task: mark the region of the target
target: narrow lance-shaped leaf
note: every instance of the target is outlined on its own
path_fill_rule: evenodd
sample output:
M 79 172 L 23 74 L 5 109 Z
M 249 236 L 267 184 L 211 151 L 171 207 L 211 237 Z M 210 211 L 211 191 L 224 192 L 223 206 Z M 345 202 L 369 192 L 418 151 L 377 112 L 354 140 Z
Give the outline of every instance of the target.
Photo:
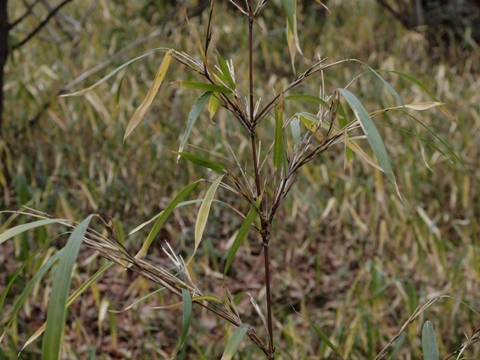
M 199 156 L 186 152 L 175 152 L 175 153 L 189 161 L 196 164 L 206 168 L 209 168 L 215 171 L 221 172 L 225 172 L 226 170 L 225 166 L 221 164 Z
M 144 256 L 153 241 L 160 230 L 164 223 L 167 218 L 180 202 L 193 191 L 196 187 L 203 180 L 199 180 L 186 186 L 171 202 L 158 218 L 155 223 L 147 238 L 139 251 L 134 258 L 139 259 Z
M 179 152 L 182 152 L 184 148 L 190 134 L 202 109 L 208 101 L 211 96 L 212 96 L 213 92 L 207 91 L 200 96 L 196 101 L 192 109 L 189 114 L 186 129 L 182 137 L 179 149 Z M 180 154 L 177 158 L 177 162 L 180 157 Z
M 237 351 L 239 346 L 243 340 L 245 335 L 249 329 L 250 325 L 246 323 L 242 323 L 237 329 L 234 333 L 229 341 L 227 346 L 222 356 L 221 360 L 231 360 Z
M 308 320 L 309 324 L 310 324 L 317 334 L 325 343 L 339 358 L 343 360 L 343 358 L 337 349 L 333 344 L 325 333 L 312 322 Z
M 423 327 L 422 332 L 422 340 L 423 360 L 439 360 L 438 346 L 437 345 L 435 334 L 432 323 L 430 321 L 426 321 Z
M 276 169 L 280 168 L 282 174 L 286 174 L 288 170 L 288 164 L 286 156 L 286 150 L 284 142 L 283 133 L 283 102 L 281 98 L 277 106 L 276 117 L 275 142 L 274 147 L 274 165 Z
M 165 55 L 158 69 L 153 82 L 143 102 L 137 109 L 130 120 L 127 126 L 126 132 L 124 136 L 124 140 L 129 136 L 134 129 L 141 121 L 144 117 L 153 100 L 159 89 L 162 83 L 172 59 L 171 54 L 174 50 L 169 50 Z
M 430 98 L 436 102 L 440 102 L 441 103 L 440 99 L 437 97 L 420 82 L 420 81 L 413 77 L 407 74 L 398 71 L 388 70 L 376 70 L 379 71 L 393 73 L 401 76 L 404 77 L 418 86 L 430 96 Z M 449 111 L 443 103 L 440 107 L 440 110 L 451 120 L 455 122 L 455 118 Z
M 59 359 L 61 346 L 62 345 L 67 312 L 67 299 L 70 289 L 72 272 L 78 252 L 86 231 L 93 215 L 90 215 L 77 226 L 69 238 L 55 273 L 52 290 L 50 296 L 47 314 L 46 328 L 42 346 L 42 359 Z
M 224 174 L 218 178 L 213 183 L 208 190 L 205 195 L 204 200 L 198 212 L 196 224 L 195 229 L 195 246 L 194 251 L 190 259 L 187 264 L 192 260 L 195 254 L 202 239 L 204 230 L 207 222 L 211 206 L 216 192 L 224 176 Z
M 366 110 L 361 103 L 355 96 L 355 95 L 348 90 L 340 88 L 339 91 L 345 98 L 349 104 L 358 120 L 369 143 L 388 179 L 396 186 L 396 190 L 399 197 L 401 200 L 401 197 L 395 177 L 391 167 L 385 146 L 381 137 L 374 123 Z
M 40 220 L 29 223 L 19 225 L 7 230 L 0 235 L 0 244 L 13 237 L 26 231 L 39 227 L 56 223 L 69 222 L 69 220 L 63 219 L 48 219 L 44 220 Z
M 293 94 L 295 95 L 291 95 L 284 97 L 285 102 L 286 101 L 306 101 L 313 102 L 317 104 L 322 105 L 326 110 L 330 109 L 330 105 L 326 102 L 318 97 L 312 95 L 302 94 Z
M 195 82 L 185 81 L 175 81 L 174 83 L 182 87 L 191 89 L 195 89 L 205 91 L 215 92 L 228 94 L 233 92 L 231 90 L 227 88 L 220 85 L 216 85 L 212 84 Z
M 190 325 L 192 314 L 192 303 L 191 296 L 189 291 L 185 289 L 182 289 L 183 310 L 182 331 L 180 343 L 179 348 L 181 348 L 185 341 Z
M 86 290 L 107 270 L 116 264 L 112 261 L 107 263 L 101 268 L 97 272 L 78 288 L 75 292 L 71 294 L 67 300 L 66 307 L 70 307 L 73 302 Z M 34 334 L 29 337 L 23 346 L 21 350 L 22 351 L 31 343 L 35 341 L 36 339 L 42 335 L 46 327 L 46 322 L 40 328 L 36 330 Z
M 402 107 L 406 107 L 405 106 L 401 98 L 394 88 L 376 71 L 366 64 L 360 61 L 359 62 L 370 69 L 385 86 L 389 91 L 397 100 L 402 106 Z M 414 134 L 420 147 L 421 154 L 425 164 L 427 168 L 431 169 L 427 161 L 425 154 L 423 143 L 415 125 L 412 120 L 413 130 L 414 128 Z
M 180 142 L 180 147 L 178 148 L 178 152 L 182 152 L 196 122 L 200 113 L 210 97 L 214 93 L 210 91 L 202 93 L 193 106 L 193 107 L 188 116 L 187 126 Z M 178 155 L 177 160 L 180 159 L 180 155 Z
M 144 54 L 133 59 L 128 61 L 115 69 L 97 82 L 89 87 L 73 93 L 59 95 L 58 97 L 66 97 L 81 96 L 88 92 L 92 90 L 110 78 L 121 70 L 127 67 L 137 60 L 141 59 L 150 55 L 153 53 L 163 51 L 172 51 L 172 49 L 166 48 L 157 48 L 151 50 Z
M 223 75 L 223 76 L 228 84 L 232 90 L 235 90 L 236 85 L 229 68 L 227 63 L 220 54 L 220 53 L 217 52 L 217 59 L 220 70 Z
M 299 146 L 301 140 L 300 121 L 298 118 L 299 117 L 295 117 L 290 121 L 290 125 L 292 133 L 295 146 Z
M 303 55 L 300 47 L 300 43 L 298 37 L 296 17 L 297 0 L 282 0 L 282 3 L 287 16 L 287 41 L 291 57 L 292 67 L 295 71 L 294 61 L 295 59 L 296 51 Z
M 258 214 L 258 208 L 262 200 L 260 196 L 250 210 L 243 222 L 238 232 L 230 250 L 226 262 L 224 272 L 224 278 L 240 246 L 247 234 L 249 230 L 251 225 L 255 219 Z
M 143 228 L 147 225 L 155 221 L 162 215 L 164 211 L 161 211 L 161 212 L 155 215 L 155 216 L 139 225 L 129 232 L 129 236 L 137 232 Z M 195 204 L 203 202 L 203 198 L 201 199 L 197 199 L 186 201 L 181 202 L 177 204 L 176 208 L 177 208 L 193 204 Z M 225 203 L 219 200 L 214 200 L 214 202 Z

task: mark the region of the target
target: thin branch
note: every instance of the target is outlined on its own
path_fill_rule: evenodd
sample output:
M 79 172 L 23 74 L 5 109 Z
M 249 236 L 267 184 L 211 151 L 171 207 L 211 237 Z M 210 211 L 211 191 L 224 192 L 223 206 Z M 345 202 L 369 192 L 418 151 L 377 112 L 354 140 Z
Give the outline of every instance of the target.
M 24 45 L 36 35 L 42 28 L 46 26 L 49 21 L 61 8 L 73 0 L 65 0 L 56 7 L 55 7 L 39 25 L 33 30 L 30 33 L 27 37 L 20 42 L 12 46 L 13 50 L 17 49 L 23 46 Z
M 33 9 L 40 0 L 36 0 L 35 2 L 28 6 L 28 7 L 24 14 L 21 16 L 16 20 L 10 24 L 9 23 L 8 30 L 10 30 L 16 26 L 32 13 L 32 11 Z

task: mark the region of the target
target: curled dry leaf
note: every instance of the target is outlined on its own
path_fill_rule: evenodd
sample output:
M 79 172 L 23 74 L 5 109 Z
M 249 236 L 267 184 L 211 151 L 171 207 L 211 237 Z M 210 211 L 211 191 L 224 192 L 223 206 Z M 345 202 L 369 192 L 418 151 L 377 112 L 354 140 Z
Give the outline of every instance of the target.
M 165 55 L 158 69 L 154 79 L 153 83 L 148 92 L 146 97 L 142 103 L 137 109 L 130 120 L 127 127 L 125 135 L 123 141 L 127 138 L 144 117 L 154 98 L 158 91 L 158 90 L 162 83 L 169 66 L 171 59 L 171 55 L 173 50 L 169 50 Z

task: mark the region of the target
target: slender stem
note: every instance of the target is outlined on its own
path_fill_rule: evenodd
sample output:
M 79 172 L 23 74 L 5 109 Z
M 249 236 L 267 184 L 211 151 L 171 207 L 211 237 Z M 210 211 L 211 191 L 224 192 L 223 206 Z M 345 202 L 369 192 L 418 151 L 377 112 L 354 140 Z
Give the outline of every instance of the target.
M 257 156 L 257 150 L 255 136 L 254 102 L 253 95 L 253 26 L 255 14 L 252 9 L 252 0 L 247 1 L 249 25 L 249 83 L 249 119 L 251 144 L 255 179 L 256 192 L 257 198 L 261 196 L 262 191 Z M 269 360 L 274 360 L 273 331 L 272 312 L 269 261 L 269 253 L 268 248 L 271 231 L 270 221 L 266 219 L 263 213 L 263 200 L 260 204 L 259 209 L 261 216 L 261 233 L 264 249 L 264 262 L 265 272 L 266 294 L 267 322 L 267 327 L 269 339 L 269 347 L 267 356 Z
M 250 124 L 254 130 L 254 110 L 253 87 L 253 22 L 254 20 L 251 7 L 251 0 L 249 0 L 248 4 L 249 10 L 249 106 Z
M 271 305 L 271 296 L 270 281 L 269 260 L 268 241 L 264 241 L 264 259 L 266 288 L 267 314 L 267 322 L 269 337 L 269 346 L 270 358 L 274 360 L 273 332 L 272 312 Z

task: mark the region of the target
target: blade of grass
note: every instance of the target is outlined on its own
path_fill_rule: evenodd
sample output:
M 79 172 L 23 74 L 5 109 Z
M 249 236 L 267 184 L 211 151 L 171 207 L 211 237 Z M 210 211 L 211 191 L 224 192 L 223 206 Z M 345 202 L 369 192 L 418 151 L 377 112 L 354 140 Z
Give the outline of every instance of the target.
M 308 320 L 307 320 L 311 326 L 317 334 L 325 343 L 340 359 L 344 360 L 343 358 L 337 349 L 333 344 L 325 333 L 312 322 Z
M 248 330 L 250 326 L 250 325 L 246 323 L 242 323 L 236 330 L 229 341 L 225 350 L 222 356 L 221 360 L 231 360 L 237 351 L 239 346 L 243 340 L 245 335 Z
M 13 237 L 26 231 L 39 227 L 56 223 L 65 222 L 70 222 L 69 220 L 63 219 L 48 219 L 46 220 L 40 220 L 24 224 L 19 225 L 9 229 L 0 235 L 0 244 Z
M 105 271 L 112 267 L 115 263 L 111 261 L 103 266 L 92 276 L 84 283 L 72 294 L 71 294 L 67 300 L 66 307 L 70 307 L 73 302 L 83 293 L 89 288 L 91 284 L 95 282 Z M 22 352 L 27 346 L 33 342 L 42 335 L 45 330 L 46 326 L 46 322 L 44 322 L 41 327 L 36 330 L 27 340 L 20 351 Z
M 423 360 L 439 360 L 439 356 L 436 338 L 432 323 L 430 321 L 426 321 L 422 329 L 422 340 Z
M 64 252 L 57 267 L 50 296 L 47 314 L 46 328 L 44 338 L 42 344 L 42 359 L 60 359 L 60 351 L 63 340 L 67 311 L 66 305 L 68 294 L 70 290 L 72 272 L 78 252 L 86 231 L 91 220 L 94 215 L 89 215 L 86 219 L 81 222 L 75 229 L 69 238 L 67 243 L 64 248 Z
M 192 316 L 192 302 L 190 292 L 182 288 L 183 310 L 182 330 L 179 348 L 181 348 L 183 345 L 187 336 Z

